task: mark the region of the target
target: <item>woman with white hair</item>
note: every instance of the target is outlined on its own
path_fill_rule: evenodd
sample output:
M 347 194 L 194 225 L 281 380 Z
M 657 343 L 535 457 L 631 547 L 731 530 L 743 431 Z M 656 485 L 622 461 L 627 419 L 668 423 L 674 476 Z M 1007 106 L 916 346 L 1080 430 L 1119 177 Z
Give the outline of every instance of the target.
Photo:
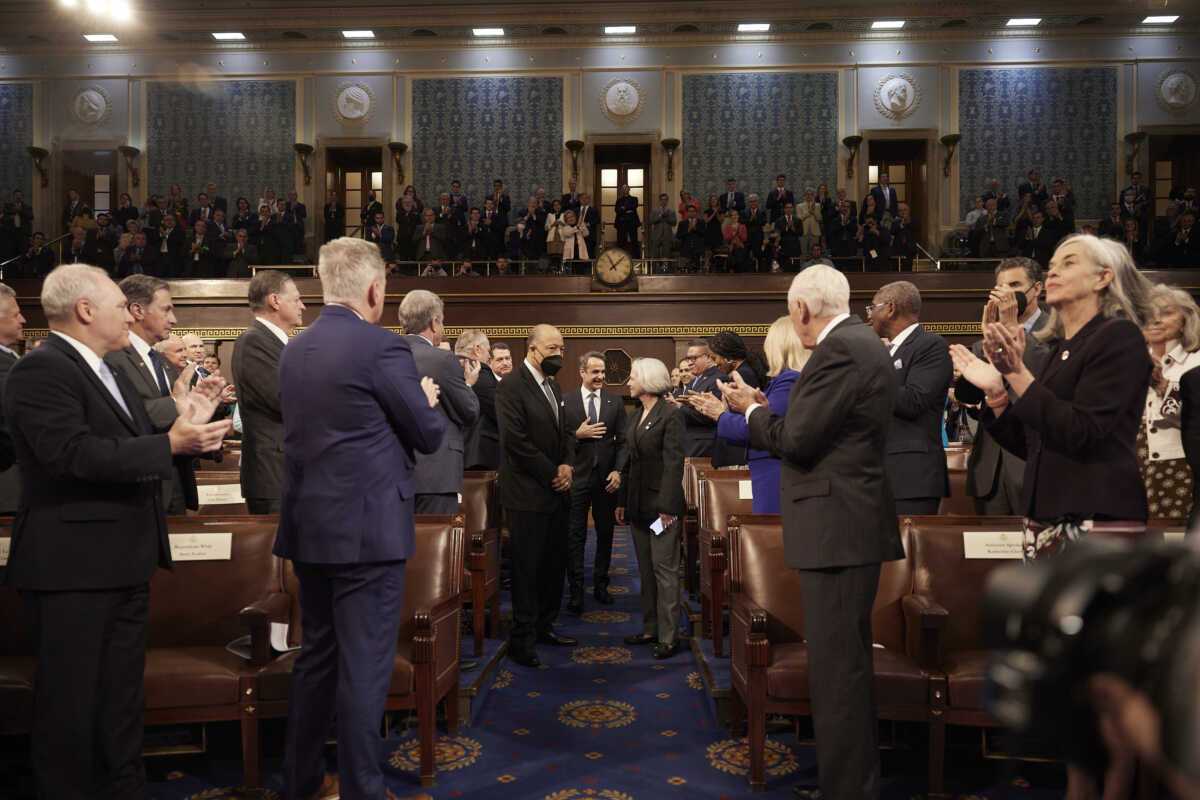
M 1151 297 L 1153 315 L 1142 330 L 1155 366 L 1147 396 L 1137 440 L 1138 461 L 1146 488 L 1150 517 L 1182 518 L 1188 516 L 1192 503 L 1193 475 L 1185 457 L 1181 426 L 1182 398 L 1180 380 L 1183 375 L 1200 364 L 1200 309 L 1187 291 L 1160 284 L 1154 287 Z
M 1149 508 L 1134 449 L 1153 368 L 1141 331 L 1151 317 L 1151 283 L 1137 271 L 1129 251 L 1119 242 L 1080 233 L 1067 238 L 1055 249 L 1046 277 L 1046 301 L 1052 311 L 1047 325 L 1037 335 L 1049 344 L 1049 357 L 1035 377 L 1024 364 L 1025 335 L 1019 328 L 1015 337 L 999 322 L 987 325 L 983 350 L 989 361 L 979 360 L 963 345 L 950 346 L 954 365 L 971 383 L 984 390 L 986 406 L 980 420 L 1000 445 L 1026 461 L 1022 499 L 1024 519 L 1023 555 L 1027 561 L 1052 556 L 1092 532 L 1132 538 L 1144 533 Z M 1099 797 L 1099 779 L 1103 777 L 1107 798 L 1132 780 L 1133 758 L 1120 756 L 1107 763 L 1068 763 L 1067 798 Z M 1075 742 L 1072 755 L 1099 750 L 1086 738 Z M 1009 386 L 1017 398 L 1010 403 Z
M 640 357 L 633 362 L 629 381 L 630 397 L 642 406 L 629 415 L 624 443 L 616 461 L 621 476 L 616 515 L 618 524 L 630 524 L 639 567 L 641 590 L 642 633 L 624 638 L 631 645 L 656 643 L 653 654 L 656 659 L 670 658 L 678 652 L 679 585 L 678 570 L 681 525 L 684 503 L 682 487 L 685 435 L 684 419 L 681 411 L 662 399 L 672 390 L 670 373 L 660 360 Z

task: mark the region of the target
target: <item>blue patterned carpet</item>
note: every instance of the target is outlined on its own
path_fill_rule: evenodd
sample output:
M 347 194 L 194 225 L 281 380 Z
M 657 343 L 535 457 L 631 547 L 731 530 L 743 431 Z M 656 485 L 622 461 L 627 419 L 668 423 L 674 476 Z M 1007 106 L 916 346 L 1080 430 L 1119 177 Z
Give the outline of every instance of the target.
M 474 720 L 453 736 L 440 736 L 437 786 L 426 790 L 436 799 L 453 798 L 556 800 L 661 800 L 665 798 L 790 798 L 792 785 L 816 783 L 814 749 L 798 744 L 793 732 L 770 736 L 767 758 L 768 792 L 751 796 L 746 781 L 746 745 L 717 724 L 715 708 L 702 684 L 695 659 L 686 646 L 676 658 L 655 662 L 648 647 L 627 648 L 622 637 L 639 631 L 637 564 L 628 532 L 618 528 L 613 563 L 614 605 L 597 608 L 589 592 L 583 617 L 561 614 L 558 629 L 579 639 L 577 648 L 538 647 L 543 667 L 530 670 L 503 660 L 475 705 Z M 959 798 L 1019 798 L 1023 800 L 1061 797 L 1061 769 L 980 759 L 977 732 L 967 732 L 947 756 L 948 788 Z M 153 796 L 165 800 L 222 800 L 231 796 L 240 779 L 236 727 L 209 726 L 209 755 L 149 759 Z M 923 731 L 916 727 L 898 732 L 896 748 L 883 751 L 885 799 L 908 800 L 924 791 Z M 393 734 L 384 745 L 389 790 L 402 798 L 418 791 L 416 729 Z M 278 764 L 282 727 L 264 727 L 264 785 L 276 793 L 280 788 Z M 0 744 L 12 775 L 13 756 L 25 745 L 9 740 Z M 0 790 L 4 800 L 28 797 Z

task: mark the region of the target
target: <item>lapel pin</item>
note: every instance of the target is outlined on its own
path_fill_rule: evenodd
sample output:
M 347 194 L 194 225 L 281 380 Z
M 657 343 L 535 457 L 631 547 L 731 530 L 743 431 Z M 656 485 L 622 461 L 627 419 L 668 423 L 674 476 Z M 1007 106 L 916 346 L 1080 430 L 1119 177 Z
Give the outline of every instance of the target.
M 1069 350 L 1064 350 L 1061 355 L 1061 360 L 1065 361 L 1069 358 L 1070 352 Z

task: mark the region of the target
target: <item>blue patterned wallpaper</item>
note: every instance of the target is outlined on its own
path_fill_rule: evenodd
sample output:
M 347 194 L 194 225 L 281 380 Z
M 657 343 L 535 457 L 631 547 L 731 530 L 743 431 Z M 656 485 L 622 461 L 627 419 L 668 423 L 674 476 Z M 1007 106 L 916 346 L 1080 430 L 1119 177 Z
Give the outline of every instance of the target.
M 147 87 L 148 131 L 147 135 L 148 193 L 167 193 L 172 183 L 179 183 L 192 206 L 206 182 L 216 182 L 219 194 L 227 198 L 232 212 L 237 196 L 246 196 L 253 205 L 268 185 L 282 197 L 293 187 L 296 91 L 293 81 L 220 81 L 191 86 L 151 81 Z
M 425 204 L 435 203 L 440 192 L 449 191 L 450 180 L 459 179 L 471 205 L 481 204 L 496 178 L 503 180 L 514 210 L 525 207 L 525 201 L 538 188 L 546 188 L 550 197 L 562 192 L 563 122 L 563 79 L 559 77 L 476 77 L 469 78 L 417 79 L 412 82 L 413 160 L 413 184 Z
M 1115 197 L 1117 69 L 1109 67 L 1091 68 L 1037 68 L 963 69 L 959 76 L 959 126 L 962 138 L 957 151 L 960 162 L 960 214 L 965 215 L 973 206 L 973 197 L 985 191 L 987 179 L 995 177 L 1016 203 L 1016 191 L 1032 167 L 1038 167 L 1047 186 L 1056 175 L 1068 179 L 1075 194 L 1077 218 L 1101 218 Z
M 32 144 L 33 118 L 33 86 L 29 84 L 0 84 L 0 202 L 8 202 L 11 198 L 11 191 L 21 189 L 25 195 L 26 202 L 32 202 L 32 162 L 25 149 Z
M 826 182 L 833 194 L 838 183 L 837 158 L 838 73 L 822 73 L 748 73 L 684 75 L 682 85 L 683 145 L 683 188 L 701 198 L 702 208 L 708 195 L 724 191 L 728 177 L 736 177 L 740 190 L 766 195 L 780 172 L 788 174 L 788 185 L 800 200 L 800 189 Z

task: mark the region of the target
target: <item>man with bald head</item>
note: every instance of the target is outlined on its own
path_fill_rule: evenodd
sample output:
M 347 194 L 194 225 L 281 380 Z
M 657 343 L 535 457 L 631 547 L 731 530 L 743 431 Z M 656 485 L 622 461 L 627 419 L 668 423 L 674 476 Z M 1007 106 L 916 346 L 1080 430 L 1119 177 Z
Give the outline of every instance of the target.
M 562 334 L 552 325 L 539 324 L 529 334 L 525 361 L 500 383 L 496 395 L 496 412 L 500 437 L 500 496 L 511 530 L 513 623 L 510 633 L 510 655 L 517 664 L 534 668 L 540 664 L 534 643 L 574 646 L 577 640 L 557 634 L 552 627 L 560 608 L 567 560 L 566 537 L 575 438 L 566 425 L 561 392 L 554 378 L 563 365 L 564 347 Z

